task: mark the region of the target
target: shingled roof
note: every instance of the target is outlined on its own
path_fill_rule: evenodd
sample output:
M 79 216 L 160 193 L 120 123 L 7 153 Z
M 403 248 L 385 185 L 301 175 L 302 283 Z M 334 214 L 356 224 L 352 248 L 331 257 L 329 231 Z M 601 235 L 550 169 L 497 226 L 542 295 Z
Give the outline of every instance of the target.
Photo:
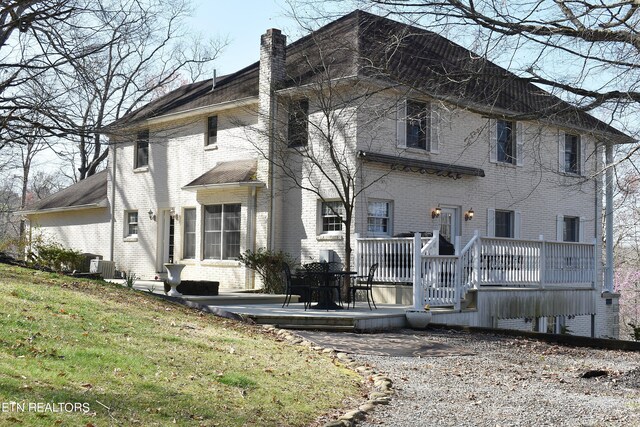
M 474 109 L 488 115 L 527 118 L 544 118 L 559 125 L 603 132 L 616 137 L 623 142 L 631 142 L 630 137 L 542 89 L 453 42 L 435 33 L 362 11 L 357 10 L 286 46 L 286 89 L 310 83 L 320 79 L 358 76 L 380 79 L 389 83 L 417 90 L 436 98 Z M 200 107 L 257 96 L 259 63 L 257 62 L 237 72 L 217 79 L 214 90 L 211 79 L 184 86 L 124 117 L 112 125 L 126 126 L 142 120 L 186 111 Z
M 22 212 L 24 214 L 41 213 L 45 211 L 61 211 L 105 207 L 108 205 L 107 198 L 107 171 L 103 170 L 62 190 L 32 204 L 26 207 Z
M 256 179 L 257 167 L 257 161 L 254 159 L 245 159 L 233 161 L 220 162 L 213 168 L 186 185 L 182 189 L 188 189 L 211 188 L 222 185 L 234 184 L 237 185 L 247 184 L 256 185 L 262 185 L 264 184 Z

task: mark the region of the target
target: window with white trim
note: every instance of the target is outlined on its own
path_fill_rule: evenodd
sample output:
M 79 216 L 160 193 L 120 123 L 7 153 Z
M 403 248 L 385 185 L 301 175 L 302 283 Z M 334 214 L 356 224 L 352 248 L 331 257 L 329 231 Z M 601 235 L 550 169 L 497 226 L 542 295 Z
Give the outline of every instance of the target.
M 495 210 L 495 237 L 514 238 L 514 211 L 509 211 Z
M 342 219 L 344 215 L 344 205 L 339 201 L 331 201 L 327 202 L 322 202 L 321 207 L 322 231 L 324 233 L 338 232 L 341 231 L 343 226 Z
M 368 201 L 367 229 L 368 233 L 375 235 L 389 235 L 391 231 L 390 227 L 391 223 L 391 203 L 387 201 Z
M 579 135 L 564 133 L 564 145 L 561 153 L 563 172 L 572 174 L 581 175 L 581 143 Z
M 135 151 L 134 168 L 139 168 L 143 167 L 148 166 L 149 162 L 149 130 L 144 130 L 137 133 L 137 137 L 135 147 Z
M 126 227 L 127 225 L 126 234 L 127 237 L 136 237 L 138 234 L 138 211 L 127 211 L 126 214 L 126 222 L 127 220 Z
M 514 122 L 505 120 L 497 120 L 496 125 L 496 138 L 497 160 L 498 162 L 515 164 L 515 129 Z
M 288 147 L 302 147 L 308 145 L 308 139 L 309 103 L 308 99 L 300 99 L 289 103 L 288 120 Z
M 411 148 L 424 150 L 431 153 L 437 153 L 439 148 L 440 134 L 439 130 L 440 126 L 439 122 L 443 112 L 431 102 L 408 99 L 399 103 L 397 107 L 396 121 L 397 131 L 397 146 L 400 148 Z
M 579 242 L 579 237 L 580 219 L 577 217 L 573 217 L 565 216 L 563 219 L 563 241 L 568 242 Z
M 521 212 L 517 210 L 508 210 L 488 209 L 487 214 L 487 236 L 490 237 L 513 238 L 520 238 L 521 234 Z
M 207 137 L 205 143 L 206 146 L 214 146 L 217 142 L 218 120 L 218 116 L 214 115 L 207 118 Z
M 204 220 L 203 233 L 204 259 L 234 259 L 238 257 L 240 253 L 241 221 L 241 204 L 220 204 L 218 205 L 210 205 L 204 206 L 203 222 Z
M 572 242 L 580 242 L 584 241 L 583 237 L 584 231 L 584 218 L 576 216 L 560 215 L 557 216 L 556 239 L 557 241 Z
M 515 165 L 519 166 L 523 166 L 523 123 L 501 119 L 489 119 L 489 126 L 490 152 L 490 161 L 494 163 Z
M 183 225 L 184 229 L 183 244 L 183 259 L 194 259 L 196 252 L 196 208 L 186 208 L 183 212 Z

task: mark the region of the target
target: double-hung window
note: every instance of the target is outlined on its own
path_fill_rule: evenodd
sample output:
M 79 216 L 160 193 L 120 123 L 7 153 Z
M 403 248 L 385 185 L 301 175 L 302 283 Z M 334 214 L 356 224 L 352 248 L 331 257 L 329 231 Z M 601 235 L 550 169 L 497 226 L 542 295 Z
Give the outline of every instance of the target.
M 218 120 L 218 116 L 209 116 L 207 120 L 207 137 L 205 141 L 205 146 L 214 146 L 217 142 Z
M 382 201 L 372 201 L 368 203 L 367 232 L 375 235 L 386 235 L 390 234 L 390 217 L 391 213 L 390 202 Z
M 204 224 L 203 231 L 204 235 L 203 242 L 205 259 L 236 259 L 240 254 L 241 204 L 224 204 L 222 205 L 209 205 L 204 207 Z
M 514 122 L 505 120 L 497 120 L 496 125 L 496 140 L 497 160 L 498 162 L 514 164 L 515 162 L 515 126 Z
M 397 105 L 396 123 L 397 125 L 397 144 L 398 148 L 409 148 L 423 150 L 427 152 L 434 153 L 438 153 L 439 141 L 441 138 L 439 130 L 440 129 L 439 122 L 442 116 L 442 111 L 429 102 L 408 99 L 401 102 Z
M 308 131 L 309 109 L 309 103 L 308 99 L 303 99 L 294 101 L 289 104 L 288 121 L 288 147 L 300 147 L 308 145 Z
M 523 166 L 523 123 L 501 119 L 489 119 L 489 126 L 490 152 L 490 161 L 494 163 L 515 165 L 519 166 Z
M 344 206 L 341 202 L 337 201 L 330 201 L 328 202 L 323 202 L 321 206 L 322 226 L 322 232 L 324 233 L 337 232 L 342 231 L 342 219 L 344 215 Z
M 192 208 L 184 209 L 183 218 L 184 229 L 183 258 L 186 259 L 194 259 L 196 251 L 196 209 Z
M 517 210 L 508 210 L 488 209 L 487 216 L 487 234 L 489 237 L 512 238 L 520 238 L 521 232 L 521 213 Z
M 572 242 L 579 242 L 583 241 L 583 218 L 576 216 L 557 215 L 557 235 L 556 237 L 557 241 Z
M 514 238 L 514 211 L 507 211 L 495 210 L 495 237 Z
M 149 130 L 144 130 L 137 133 L 136 145 L 135 146 L 135 151 L 134 168 L 139 168 L 143 167 L 148 166 L 149 162 Z
M 127 229 L 126 233 L 127 237 L 136 237 L 138 234 L 138 211 L 130 211 L 126 213 Z
M 410 100 L 406 100 L 406 146 L 409 148 L 416 148 L 426 150 L 428 151 L 430 147 L 430 118 L 429 103 Z
M 564 133 L 564 146 L 561 152 L 561 161 L 564 172 L 577 175 L 581 174 L 581 151 L 580 136 L 572 134 Z

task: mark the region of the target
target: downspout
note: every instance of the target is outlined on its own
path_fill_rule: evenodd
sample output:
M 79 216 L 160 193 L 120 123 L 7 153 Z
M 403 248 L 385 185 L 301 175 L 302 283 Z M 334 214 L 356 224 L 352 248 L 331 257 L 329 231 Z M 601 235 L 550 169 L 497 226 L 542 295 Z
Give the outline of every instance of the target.
M 613 197 L 614 189 L 613 166 L 614 162 L 613 149 L 613 145 L 609 140 L 605 144 L 605 158 L 606 162 L 605 179 L 605 231 L 606 253 L 606 259 L 604 283 L 604 290 L 613 293 L 614 289 L 614 270 L 613 243 L 614 239 L 613 234 Z
M 115 226 L 115 198 L 116 176 L 116 153 L 117 153 L 115 145 L 110 145 L 113 153 L 112 164 L 111 194 L 111 199 L 110 232 L 110 237 L 109 260 L 114 262 Z

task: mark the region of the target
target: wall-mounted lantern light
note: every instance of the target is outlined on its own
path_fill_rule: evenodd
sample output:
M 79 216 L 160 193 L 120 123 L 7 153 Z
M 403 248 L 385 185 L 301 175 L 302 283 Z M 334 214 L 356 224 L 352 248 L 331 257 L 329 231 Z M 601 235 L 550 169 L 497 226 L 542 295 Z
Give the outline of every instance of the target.
M 177 220 L 179 216 L 174 208 L 171 208 L 169 212 L 170 217 L 175 220 Z
M 439 206 L 432 210 L 432 211 L 431 215 L 433 219 L 440 217 L 441 213 L 441 209 L 440 206 Z
M 155 216 L 153 210 L 149 209 L 151 210 L 148 211 L 149 219 L 153 221 L 154 219 L 155 221 Z
M 472 220 L 474 216 L 474 212 L 473 209 L 469 209 L 466 213 L 465 211 L 465 221 L 467 221 Z

